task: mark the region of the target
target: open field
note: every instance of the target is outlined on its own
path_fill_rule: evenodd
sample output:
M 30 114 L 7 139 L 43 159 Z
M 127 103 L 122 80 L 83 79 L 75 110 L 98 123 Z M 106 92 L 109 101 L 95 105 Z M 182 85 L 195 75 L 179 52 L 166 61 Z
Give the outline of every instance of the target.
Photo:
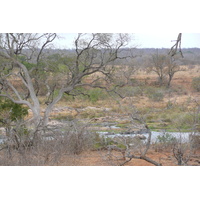
M 163 123 L 168 129 L 172 129 L 165 124 L 171 126 L 174 119 L 185 114 L 192 112 L 200 101 L 200 93 L 195 91 L 192 87 L 192 81 L 194 77 L 198 77 L 199 75 L 200 66 L 196 66 L 191 69 L 187 67 L 187 70 L 176 73 L 172 82 L 170 89 L 163 87 L 159 87 L 154 85 L 157 79 L 156 75 L 153 73 L 147 73 L 141 70 L 132 77 L 137 80 L 137 84 L 130 87 L 123 87 L 121 90 L 124 95 L 129 97 L 122 98 L 106 94 L 103 90 L 103 96 L 99 93 L 95 94 L 96 98 L 94 102 L 90 99 L 84 98 L 79 96 L 72 99 L 65 97 L 55 106 L 50 118 L 56 120 L 63 120 L 67 119 L 69 120 L 76 119 L 89 120 L 99 122 L 104 122 L 108 121 L 126 124 L 131 123 L 130 115 L 134 106 L 147 118 L 147 123 L 151 123 L 151 125 L 156 125 L 156 128 L 159 128 L 159 124 Z M 155 90 L 161 90 L 163 97 L 161 100 L 151 99 L 148 95 L 148 90 L 152 93 L 157 91 Z M 161 124 L 160 128 L 163 129 Z M 152 124 L 154 120 L 155 124 Z
M 191 68 L 183 66 L 187 70 L 176 73 L 173 80 L 170 88 L 156 86 L 157 75 L 153 73 L 147 73 L 144 71 L 139 71 L 131 77 L 137 82 L 131 86 L 124 86 L 120 91 L 127 97 L 123 98 L 113 95 L 109 95 L 103 91 L 93 90 L 90 91 L 93 98 L 87 98 L 83 96 L 79 96 L 72 98 L 69 96 L 64 96 L 60 102 L 55 106 L 50 116 L 50 120 L 49 125 L 58 125 L 62 126 L 67 122 L 74 120 L 86 125 L 89 132 L 94 135 L 99 132 L 107 132 L 111 134 L 117 134 L 123 132 L 140 130 L 143 127 L 135 123 L 131 117 L 131 113 L 138 112 L 144 119 L 146 123 L 152 131 L 185 132 L 191 131 L 193 126 L 192 119 L 193 114 L 196 107 L 200 102 L 200 93 L 196 91 L 192 88 L 192 79 L 199 76 L 200 65 Z M 16 152 L 12 155 L 12 161 L 5 161 L 9 165 L 13 165 L 14 159 L 20 165 L 26 165 L 27 161 L 31 165 L 56 165 L 79 166 L 114 166 L 118 165 L 131 166 L 152 166 L 153 164 L 142 159 L 133 159 L 129 161 L 128 157 L 124 160 L 123 151 L 118 151 L 114 150 L 110 151 L 98 143 L 99 139 L 97 137 L 97 143 L 93 144 L 92 148 L 83 150 L 77 154 L 62 153 L 58 158 L 55 152 L 48 151 L 43 153 L 39 152 L 32 154 L 27 152 L 26 163 L 21 157 L 22 155 Z M 146 155 L 153 160 L 160 163 L 164 166 L 176 166 L 177 162 L 173 155 L 172 149 L 163 147 L 162 144 L 156 143 L 151 146 Z M 200 165 L 199 148 L 190 155 L 189 165 Z M 150 94 L 158 90 L 162 91 L 162 99 L 157 99 L 151 98 Z M 42 106 L 42 113 L 45 111 Z M 28 117 L 31 118 L 31 111 Z M 110 144 L 114 143 L 111 139 Z M 92 79 L 89 76 L 88 81 Z M 41 97 L 40 101 L 44 101 Z M 0 155 L 3 156 L 3 151 Z M 21 159 L 24 161 L 19 162 Z M 121 144 L 123 148 L 125 146 Z M 84 90 L 89 91 L 89 89 Z
M 132 118 L 132 114 L 139 113 L 142 118 L 151 131 L 186 132 L 190 132 L 194 126 L 192 116 L 194 115 L 195 109 L 200 102 L 200 93 L 194 90 L 192 86 L 192 81 L 194 77 L 199 77 L 200 73 L 200 66 L 190 67 L 182 66 L 186 70 L 176 73 L 171 83 L 171 87 L 157 86 L 157 77 L 155 73 L 148 73 L 140 69 L 131 77 L 134 81 L 132 85 L 124 86 L 118 90 L 125 97 L 121 98 L 113 93 L 109 94 L 102 90 L 84 88 L 83 91 L 88 92 L 89 97 L 81 96 L 73 97 L 66 95 L 56 104 L 50 116 L 49 125 L 63 125 L 63 123 L 74 120 L 86 125 L 90 133 L 95 134 L 99 132 L 106 132 L 114 134 L 130 131 L 137 131 L 144 127 L 137 124 Z M 126 163 L 121 152 L 113 150 L 111 154 L 101 146 L 94 143 L 92 149 L 84 149 L 81 153 L 75 154 L 69 154 L 63 153 L 57 159 L 53 153 L 47 152 L 42 153 L 38 151 L 36 157 L 28 153 L 26 163 L 21 157 L 17 152 L 13 153 L 11 161 L 4 161 L 9 165 L 14 165 L 13 162 L 22 165 L 26 165 L 28 161 L 32 165 L 61 165 L 84 166 L 109 166 L 113 165 L 142 166 L 151 166 L 152 164 L 141 159 L 133 159 Z M 178 165 L 173 156 L 173 152 L 170 149 L 166 151 L 162 148 L 158 151 L 154 145 L 148 151 L 147 156 L 165 166 L 169 166 Z M 199 149 L 191 156 L 189 161 L 190 165 L 199 165 Z M 40 101 L 42 106 L 41 111 L 43 115 L 45 109 L 44 98 L 40 96 Z M 20 88 L 20 83 L 15 80 L 15 86 Z M 33 116 L 30 109 L 27 119 Z M 91 77 L 85 80 L 88 83 L 92 81 Z M 0 156 L 5 155 L 2 150 Z M 114 130 L 110 126 L 115 126 Z M 20 158 L 24 161 L 19 162 Z M 197 118 L 200 119 L 198 114 Z

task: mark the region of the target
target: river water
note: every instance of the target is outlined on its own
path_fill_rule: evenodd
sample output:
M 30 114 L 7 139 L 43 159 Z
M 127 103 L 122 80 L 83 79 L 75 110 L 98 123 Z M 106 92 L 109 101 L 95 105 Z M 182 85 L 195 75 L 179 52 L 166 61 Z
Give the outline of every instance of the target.
M 189 140 L 189 136 L 194 133 L 188 132 L 166 132 L 164 133 L 160 132 L 152 131 L 151 140 L 152 143 L 156 142 L 158 138 L 158 136 L 163 136 L 167 134 L 169 134 L 173 137 L 179 140 L 181 139 L 184 142 L 188 142 Z M 106 137 L 107 138 L 125 137 L 132 137 L 141 136 L 145 136 L 147 140 L 149 133 L 137 134 L 124 134 L 116 133 L 118 134 L 111 133 L 104 131 L 104 132 L 102 131 L 98 131 L 100 132 L 96 132 L 98 133 L 102 136 Z
M 159 136 L 163 136 L 167 134 L 169 134 L 173 137 L 177 139 L 181 139 L 184 142 L 188 142 L 189 140 L 189 136 L 194 133 L 190 132 L 160 132 L 152 131 L 151 142 L 154 143 L 157 141 L 158 137 Z M 97 131 L 97 132 L 100 136 L 104 136 L 106 138 L 126 137 L 144 136 L 147 138 L 143 141 L 147 140 L 149 133 L 145 133 L 145 132 L 138 134 L 134 133 L 130 134 L 132 133 L 125 134 L 127 133 L 111 133 L 107 131 Z M 113 124 L 107 123 L 105 124 L 106 123 L 102 124 L 101 123 L 102 127 L 107 127 L 108 125 L 110 129 L 114 130 L 120 128 Z M 5 137 L 0 136 L 0 144 L 4 142 L 5 141 Z M 53 139 L 48 137 L 45 139 Z

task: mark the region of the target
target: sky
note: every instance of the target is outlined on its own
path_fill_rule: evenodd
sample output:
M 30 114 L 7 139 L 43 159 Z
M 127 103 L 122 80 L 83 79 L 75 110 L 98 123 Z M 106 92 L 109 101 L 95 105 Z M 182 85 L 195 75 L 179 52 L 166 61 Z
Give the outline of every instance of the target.
M 173 40 L 176 40 L 178 35 L 178 33 L 169 33 L 165 34 L 161 33 L 140 33 L 136 34 L 136 42 L 138 41 L 139 44 L 141 44 L 140 48 L 170 48 L 174 44 Z M 182 40 L 181 44 L 182 48 L 191 48 L 196 47 L 200 48 L 200 33 L 182 33 Z
M 133 44 L 137 46 L 139 48 L 170 48 L 174 45 L 174 41 L 172 41 L 177 39 L 178 33 L 134 33 L 133 35 L 134 41 L 133 39 Z M 200 48 L 200 33 L 182 33 L 182 40 L 181 47 L 184 48 L 193 48 L 195 47 Z M 61 38 L 55 42 L 57 48 L 65 48 L 69 49 L 73 48 L 73 42 L 77 35 L 77 33 L 58 33 Z

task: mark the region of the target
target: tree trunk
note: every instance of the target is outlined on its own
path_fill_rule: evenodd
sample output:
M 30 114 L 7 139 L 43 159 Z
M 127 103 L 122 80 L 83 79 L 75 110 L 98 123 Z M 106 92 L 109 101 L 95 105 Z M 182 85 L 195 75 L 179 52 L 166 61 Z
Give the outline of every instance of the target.
M 58 96 L 52 101 L 53 102 L 49 104 L 46 109 L 44 114 L 43 121 L 43 127 L 46 127 L 48 123 L 49 119 L 49 116 L 54 106 L 62 97 L 64 93 L 64 91 L 62 88 L 59 92 Z
M 41 121 L 40 107 L 40 103 L 36 95 L 32 80 L 26 67 L 22 64 L 17 61 L 16 60 L 16 64 L 23 70 L 24 74 L 24 78 L 22 80 L 27 88 L 30 94 L 30 97 L 32 101 L 32 103 L 27 102 L 27 105 L 29 105 L 29 108 L 32 110 L 33 114 L 33 121 L 35 128 L 38 127 Z
M 170 75 L 169 73 L 169 78 L 167 87 L 169 88 L 170 87 L 173 76 L 174 75 Z
M 32 110 L 33 114 L 33 123 L 35 128 L 36 128 L 40 125 L 41 121 L 40 106 L 39 108 L 37 107 Z
M 62 95 L 66 92 L 69 92 L 73 90 L 74 88 L 74 86 L 69 86 L 65 88 L 64 87 L 60 89 L 58 96 L 54 98 L 54 99 L 47 107 L 44 114 L 43 121 L 43 127 L 46 127 L 48 123 L 49 119 L 49 116 L 55 104 L 59 101 L 60 101 L 60 99 L 64 96 Z

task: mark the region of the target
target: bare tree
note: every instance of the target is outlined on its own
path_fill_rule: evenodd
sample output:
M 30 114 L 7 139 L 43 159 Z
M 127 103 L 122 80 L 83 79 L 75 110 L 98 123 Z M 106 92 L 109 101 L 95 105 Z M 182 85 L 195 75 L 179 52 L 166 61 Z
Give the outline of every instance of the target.
M 45 112 L 44 117 L 44 124 L 47 125 L 49 115 L 54 105 L 60 100 L 64 93 L 71 94 L 76 88 L 84 86 L 92 86 L 97 87 L 99 82 L 103 79 L 107 84 L 112 78 L 112 74 L 115 67 L 112 63 L 118 59 L 125 59 L 126 57 L 120 55 L 124 47 L 126 47 L 130 39 L 128 34 L 104 34 L 96 33 L 94 34 L 79 34 L 75 42 L 75 51 L 74 62 L 70 63 L 70 65 L 67 64 L 68 71 L 66 75 L 66 78 L 61 87 L 58 94 L 48 106 Z M 94 80 L 89 83 L 84 82 L 84 79 L 90 75 L 94 75 Z
M 28 34 L 18 33 L 7 33 L 0 35 L 0 55 L 3 59 L 8 61 L 1 65 L 0 72 L 0 77 L 1 91 L 0 96 L 8 98 L 15 103 L 19 104 L 23 104 L 29 107 L 33 113 L 33 117 L 32 121 L 33 121 L 36 128 L 39 124 L 41 119 L 40 110 L 40 105 L 39 100 L 36 95 L 34 86 L 32 78 L 28 69 L 19 59 L 20 56 L 24 56 L 25 60 L 33 63 L 33 59 L 37 65 L 39 61 L 44 49 L 56 38 L 56 34 L 32 34 L 26 33 Z M 16 83 L 17 81 L 22 83 L 26 89 L 23 92 L 16 88 Z M 25 94 L 27 90 L 31 97 L 27 101 L 25 98 Z
M 172 46 L 170 51 L 169 54 L 171 57 L 175 56 L 177 53 L 178 52 L 180 53 L 183 58 L 183 56 L 181 48 L 182 34 L 183 33 L 179 33 L 178 38 L 177 36 L 177 40 L 175 40 L 176 43 Z M 179 47 L 179 51 L 178 50 Z
M 184 136 L 181 136 L 185 134 L 183 133 L 182 135 L 180 132 L 179 138 L 175 141 L 172 149 L 173 151 L 173 155 L 177 162 L 177 165 L 181 166 L 182 165 L 187 165 L 191 158 L 192 154 L 191 148 L 191 144 L 190 142 L 185 140 Z
M 150 62 L 149 70 L 154 72 L 158 75 L 158 79 L 160 87 L 162 84 L 163 86 L 164 79 L 166 75 L 165 71 L 165 67 L 166 57 L 165 55 L 160 55 L 162 54 L 159 55 L 157 51 L 157 54 L 152 55 Z
M 171 83 L 172 80 L 175 74 L 176 73 L 181 71 L 185 71 L 185 69 L 181 68 L 179 60 L 176 60 L 170 56 L 169 55 L 166 59 L 166 67 L 165 71 L 168 76 L 168 80 L 167 87 L 170 87 Z
M 54 93 L 53 97 L 46 107 L 44 114 L 44 116 L 41 116 L 41 107 L 40 102 L 37 96 L 37 88 L 35 84 L 37 81 L 37 76 L 33 76 L 33 71 L 41 70 L 45 73 L 49 71 L 48 65 L 45 69 L 44 64 L 40 61 L 45 59 L 45 51 L 57 36 L 55 33 L 36 34 L 12 33 L 0 34 L 0 55 L 6 62 L 0 67 L 0 79 L 1 91 L 0 95 L 9 99 L 18 104 L 23 104 L 29 107 L 33 114 L 33 118 L 31 120 L 33 123 L 35 128 L 41 125 L 46 126 L 48 123 L 49 116 L 54 106 L 62 97 L 64 93 L 69 94 L 78 87 L 86 85 L 88 84 L 84 82 L 85 77 L 87 77 L 98 72 L 105 80 L 110 78 L 114 67 L 111 64 L 118 59 L 125 59 L 127 56 L 119 56 L 124 49 L 123 48 L 127 46 L 130 39 L 128 34 L 103 34 L 99 33 L 85 34 L 79 34 L 74 42 L 75 46 L 75 55 L 72 56 L 70 62 L 65 63 L 65 70 L 60 77 L 57 88 L 58 92 L 56 96 Z M 49 88 L 47 96 L 52 95 L 56 85 L 50 87 Z M 48 85 L 48 80 L 53 79 L 49 74 L 43 81 Z M 21 91 L 16 85 L 17 81 L 25 88 Z M 101 78 L 97 77 L 90 85 L 94 85 Z M 22 62 L 22 56 L 25 61 L 25 62 Z M 24 63 L 27 61 L 28 65 Z
M 127 156 L 130 160 L 129 161 L 134 158 L 137 159 L 141 159 L 146 161 L 156 166 L 161 166 L 162 164 L 154 160 L 153 160 L 146 155 L 149 150 L 151 146 L 151 141 L 152 133 L 149 127 L 145 121 L 145 117 L 141 115 L 137 109 L 135 108 L 133 108 L 131 115 L 132 120 L 135 121 L 139 122 L 141 124 L 145 127 L 147 134 L 148 132 L 148 137 L 146 141 L 143 149 L 141 149 L 140 155 L 136 155 L 130 152 Z
M 113 148 L 113 150 L 120 151 L 123 153 L 123 157 L 125 161 L 120 163 L 120 165 L 124 165 L 129 162 L 133 159 L 140 159 L 150 163 L 156 166 L 162 166 L 162 163 L 159 162 L 152 159 L 147 155 L 149 150 L 150 150 L 152 141 L 152 133 L 147 123 L 146 122 L 146 114 L 141 113 L 137 107 L 133 106 L 133 102 L 130 102 L 129 101 L 130 105 L 128 113 L 130 117 L 135 130 L 135 128 L 139 130 L 138 134 L 134 134 L 129 137 L 123 136 L 123 135 L 118 138 L 114 140 L 117 144 L 121 144 L 122 148 Z M 148 136 L 147 137 L 141 134 L 140 133 L 141 128 L 143 133 L 144 132 L 148 134 Z M 131 129 L 130 132 L 132 132 Z

